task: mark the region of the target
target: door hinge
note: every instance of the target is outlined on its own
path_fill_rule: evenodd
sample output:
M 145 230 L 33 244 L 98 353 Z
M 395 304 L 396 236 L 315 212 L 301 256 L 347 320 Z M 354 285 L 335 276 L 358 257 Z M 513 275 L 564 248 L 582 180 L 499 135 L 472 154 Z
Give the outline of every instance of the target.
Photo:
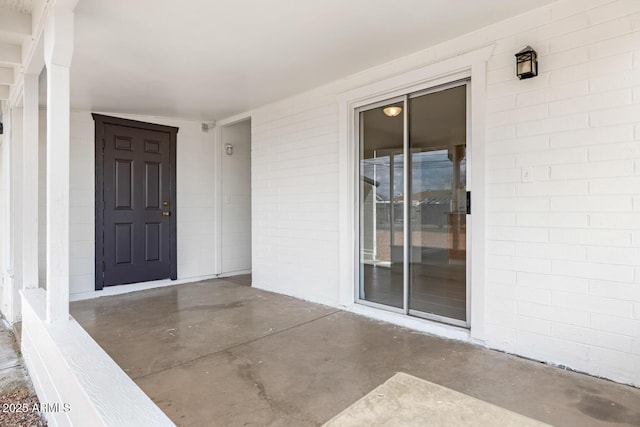
M 471 191 L 467 191 L 466 194 L 466 212 L 467 214 L 471 214 Z
M 106 141 L 103 137 L 102 142 L 102 149 L 104 150 L 106 146 Z
M 106 262 L 102 261 L 102 271 L 104 274 L 105 270 L 105 263 Z

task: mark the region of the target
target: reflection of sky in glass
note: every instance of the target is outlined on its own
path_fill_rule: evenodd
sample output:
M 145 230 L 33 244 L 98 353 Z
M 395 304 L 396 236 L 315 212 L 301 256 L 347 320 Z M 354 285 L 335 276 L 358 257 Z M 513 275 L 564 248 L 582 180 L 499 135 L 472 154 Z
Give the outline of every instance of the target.
M 451 190 L 453 185 L 453 165 L 448 156 L 448 150 L 438 150 L 434 151 L 412 153 L 412 193 L 437 190 Z M 390 156 L 361 160 L 361 171 L 362 175 L 379 183 L 376 192 L 379 198 L 383 200 L 390 200 Z M 394 155 L 394 197 L 402 196 L 403 192 L 403 155 Z M 466 168 L 466 158 L 460 162 L 461 176 L 461 187 L 465 188 Z

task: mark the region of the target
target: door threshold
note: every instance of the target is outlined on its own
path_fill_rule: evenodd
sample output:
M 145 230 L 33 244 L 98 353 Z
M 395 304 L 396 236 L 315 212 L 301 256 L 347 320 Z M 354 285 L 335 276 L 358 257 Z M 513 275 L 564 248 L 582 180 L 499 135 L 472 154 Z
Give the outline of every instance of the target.
M 166 279 L 128 284 L 111 286 L 105 287 L 101 290 L 77 293 L 70 295 L 70 301 L 78 301 L 92 299 L 100 297 L 118 295 L 145 290 L 183 284 L 218 278 L 218 275 L 208 275 L 206 276 L 201 276 L 174 280 Z
M 376 308 L 361 304 L 354 303 L 344 308 L 344 310 L 367 317 L 425 333 L 465 342 L 472 342 L 471 337 L 470 330 L 466 328 L 458 326 L 446 324 L 418 317 L 415 317 L 382 309 Z

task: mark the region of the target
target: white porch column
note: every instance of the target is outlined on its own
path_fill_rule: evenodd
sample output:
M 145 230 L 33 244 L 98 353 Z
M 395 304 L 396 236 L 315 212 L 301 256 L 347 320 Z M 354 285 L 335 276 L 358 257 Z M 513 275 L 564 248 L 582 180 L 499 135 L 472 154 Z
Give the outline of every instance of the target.
M 23 152 L 22 189 L 23 193 L 22 202 L 23 221 L 22 228 L 22 285 L 24 289 L 38 288 L 38 205 L 38 150 L 39 140 L 38 129 L 39 123 L 38 74 L 25 74 L 23 92 Z
M 9 260 L 9 241 L 10 219 L 10 192 L 9 188 L 10 176 L 10 155 L 9 130 L 10 126 L 8 102 L 4 101 L 0 101 L 0 106 L 2 107 L 3 127 L 3 134 L 0 138 L 1 161 L 0 168 L 0 192 L 2 199 L 0 202 L 0 237 L 0 272 L 0 282 L 1 286 L 0 303 L 0 310 L 8 319 L 7 289 L 10 285 L 8 276 Z
M 10 105 L 7 112 L 9 126 L 5 130 L 5 139 L 2 145 L 6 144 L 5 151 L 2 156 L 5 161 L 6 171 L 5 178 L 6 204 L 5 208 L 6 234 L 5 257 L 3 281 L 3 309 L 8 321 L 12 323 L 20 320 L 21 310 L 19 293 L 22 283 L 22 194 L 22 111 Z
M 7 102 L 3 102 L 3 117 L 4 131 L 2 143 L 2 183 L 3 195 L 1 208 L 2 212 L 2 217 L 0 245 L 2 246 L 2 255 L 0 277 L 2 284 L 2 305 L 0 309 L 10 323 L 14 322 L 19 314 L 19 302 L 14 283 L 14 255 L 13 251 L 15 240 L 13 219 L 16 213 L 14 204 L 15 186 L 13 167 L 15 163 L 14 156 L 12 152 L 16 144 L 14 140 L 15 136 L 12 131 L 12 118 L 14 112 Z
M 47 232 L 46 250 L 47 256 L 46 276 L 47 290 L 46 295 L 47 321 L 51 323 L 69 320 L 69 243 L 70 223 L 69 219 L 70 187 L 69 177 L 70 157 L 70 82 L 69 71 L 73 50 L 73 8 L 76 2 L 66 7 L 65 2 L 60 0 L 51 13 L 44 32 L 45 61 L 47 69 L 47 212 L 46 216 Z

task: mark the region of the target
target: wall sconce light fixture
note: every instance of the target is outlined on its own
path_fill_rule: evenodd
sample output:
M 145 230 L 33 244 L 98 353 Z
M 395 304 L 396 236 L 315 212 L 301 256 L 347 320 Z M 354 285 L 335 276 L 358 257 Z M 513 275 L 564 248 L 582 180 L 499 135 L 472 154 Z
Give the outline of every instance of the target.
M 519 52 L 515 54 L 516 60 L 516 73 L 519 79 L 526 79 L 534 77 L 538 75 L 537 53 L 534 49 L 529 46 L 527 46 Z
M 226 144 L 225 146 L 225 150 L 226 154 L 230 156 L 231 155 L 233 154 L 233 145 L 229 144 Z

